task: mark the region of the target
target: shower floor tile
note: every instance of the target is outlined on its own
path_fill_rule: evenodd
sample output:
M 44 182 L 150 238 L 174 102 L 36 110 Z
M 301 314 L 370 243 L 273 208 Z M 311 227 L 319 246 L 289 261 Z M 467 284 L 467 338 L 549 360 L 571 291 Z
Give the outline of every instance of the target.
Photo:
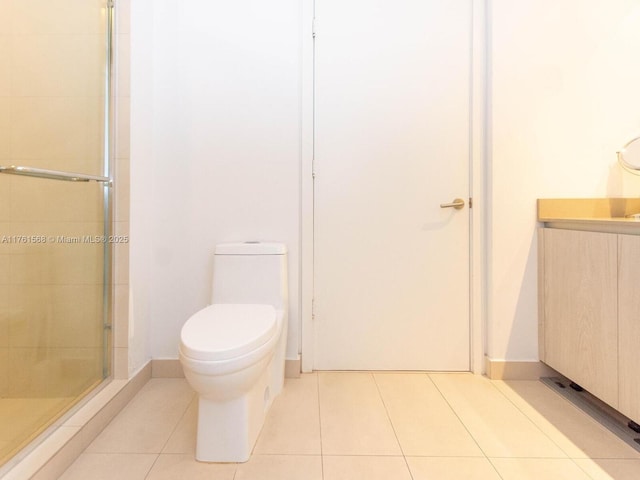
M 213 480 L 373 480 L 377 479 L 416 480 L 430 479 L 517 480 L 544 478 L 615 480 L 640 479 L 640 456 L 629 450 L 589 417 L 578 411 L 566 400 L 537 381 L 502 382 L 468 374 L 318 372 L 286 380 L 284 392 L 274 402 L 249 462 L 242 464 L 205 464 L 194 461 L 197 398 L 184 379 L 152 379 L 64 474 L 62 480 L 89 480 L 107 478 L 138 480 L 208 479 Z

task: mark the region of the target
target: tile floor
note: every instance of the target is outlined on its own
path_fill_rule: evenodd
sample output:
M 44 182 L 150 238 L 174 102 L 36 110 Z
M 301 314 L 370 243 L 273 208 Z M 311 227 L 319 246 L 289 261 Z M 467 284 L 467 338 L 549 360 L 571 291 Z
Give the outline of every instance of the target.
M 284 391 L 274 402 L 249 462 L 242 464 L 205 464 L 194 462 L 197 403 L 195 395 L 184 379 L 152 379 L 63 475 L 61 480 L 169 480 L 173 479 L 244 480 L 476 480 L 605 479 L 628 480 L 640 478 L 640 454 L 539 381 L 494 381 L 468 374 L 385 373 L 328 373 L 321 372 L 287 380 Z

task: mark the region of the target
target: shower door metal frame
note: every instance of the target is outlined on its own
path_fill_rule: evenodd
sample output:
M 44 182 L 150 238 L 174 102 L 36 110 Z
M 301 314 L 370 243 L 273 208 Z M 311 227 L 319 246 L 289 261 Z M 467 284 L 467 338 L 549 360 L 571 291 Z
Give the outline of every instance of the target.
M 103 345 L 103 380 L 111 375 L 113 360 L 113 350 L 110 339 L 113 343 L 113 310 L 112 306 L 113 296 L 112 274 L 113 266 L 112 244 L 108 241 L 112 233 L 113 217 L 113 194 L 114 160 L 113 162 L 115 122 L 114 108 L 115 102 L 115 88 L 113 80 L 114 64 L 115 10 L 115 4 L 113 0 L 107 0 L 106 7 L 106 50 L 104 122 L 103 175 L 111 180 L 103 184 L 103 191 L 104 199 L 103 204 L 104 234 L 105 238 L 103 256 Z

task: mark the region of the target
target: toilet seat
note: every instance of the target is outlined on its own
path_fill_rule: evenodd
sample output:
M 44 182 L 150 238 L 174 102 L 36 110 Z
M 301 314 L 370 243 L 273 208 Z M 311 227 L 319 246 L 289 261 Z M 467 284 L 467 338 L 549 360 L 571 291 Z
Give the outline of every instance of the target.
M 232 304 L 215 304 L 201 310 L 188 319 L 181 330 L 181 350 L 182 354 L 194 360 L 209 361 L 221 361 L 239 357 L 255 350 L 269 341 L 277 332 L 276 309 L 270 305 Z

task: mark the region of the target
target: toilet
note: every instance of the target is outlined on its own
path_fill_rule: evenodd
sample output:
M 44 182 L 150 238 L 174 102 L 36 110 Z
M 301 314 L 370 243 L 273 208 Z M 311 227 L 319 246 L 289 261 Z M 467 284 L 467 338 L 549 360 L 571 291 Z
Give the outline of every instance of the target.
M 181 330 L 179 356 L 187 381 L 198 395 L 198 410 L 196 460 L 204 462 L 246 462 L 249 458 L 267 412 L 273 400 L 283 388 L 288 315 L 287 251 L 285 244 L 248 242 L 216 245 L 214 254 L 211 305 L 199 311 L 188 319 Z

